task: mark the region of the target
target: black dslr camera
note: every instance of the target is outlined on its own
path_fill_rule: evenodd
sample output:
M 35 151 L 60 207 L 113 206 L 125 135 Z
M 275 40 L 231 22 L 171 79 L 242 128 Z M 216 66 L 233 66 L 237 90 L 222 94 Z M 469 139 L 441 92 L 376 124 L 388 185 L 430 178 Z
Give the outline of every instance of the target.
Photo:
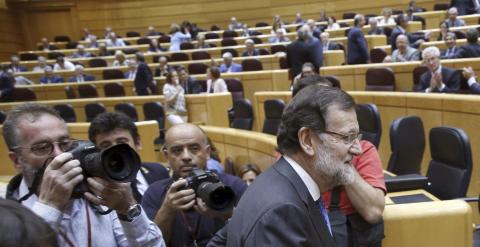
M 89 191 L 86 179 L 88 177 L 98 177 L 117 182 L 131 182 L 135 180 L 139 169 L 140 169 L 140 159 L 137 153 L 127 144 L 120 144 L 114 145 L 102 151 L 96 148 L 94 144 L 88 141 L 80 141 L 75 143 L 69 152 L 73 154 L 73 159 L 79 160 L 81 165 L 83 175 L 85 179 L 78 185 L 74 188 L 71 198 L 80 198 L 83 194 L 85 192 Z
M 199 168 L 194 168 L 188 177 L 184 178 L 187 182 L 186 187 L 193 189 L 197 197 L 199 197 L 205 202 L 208 207 L 217 211 L 222 211 L 231 210 L 233 207 L 235 197 L 235 193 L 230 187 L 225 185 L 220 181 L 217 173 L 210 171 L 206 171 Z

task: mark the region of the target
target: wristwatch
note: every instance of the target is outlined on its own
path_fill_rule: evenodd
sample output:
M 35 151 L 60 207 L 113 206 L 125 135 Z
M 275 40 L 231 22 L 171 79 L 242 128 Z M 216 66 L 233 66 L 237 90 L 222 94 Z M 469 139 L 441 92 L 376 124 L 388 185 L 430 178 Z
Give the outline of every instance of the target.
M 123 221 L 125 221 L 132 222 L 135 218 L 141 214 L 142 210 L 140 204 L 135 204 L 131 206 L 130 206 L 128 210 L 126 215 L 121 214 L 117 213 L 119 219 Z

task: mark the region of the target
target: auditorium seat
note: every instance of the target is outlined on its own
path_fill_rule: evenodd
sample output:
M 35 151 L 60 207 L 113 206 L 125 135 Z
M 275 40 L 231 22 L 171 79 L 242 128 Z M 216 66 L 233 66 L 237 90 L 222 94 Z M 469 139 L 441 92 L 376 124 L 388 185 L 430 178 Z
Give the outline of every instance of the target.
M 104 92 L 106 97 L 122 97 L 126 95 L 125 92 L 124 88 L 122 84 L 118 82 L 111 82 L 113 83 L 108 83 L 104 85 Z
M 448 200 L 463 197 L 465 197 L 470 180 L 472 169 L 472 156 L 470 144 L 467 134 L 461 129 L 452 127 L 443 126 L 432 128 L 429 135 L 431 158 L 427 172 L 430 184 L 426 190 L 442 200 Z
M 127 32 L 126 33 L 126 37 L 139 37 L 141 36 L 139 32 L 135 31 L 129 31 Z
M 189 74 L 193 75 L 202 74 L 206 74 L 208 67 L 206 64 L 202 63 L 192 63 L 188 65 L 188 70 Z
M 341 84 L 340 80 L 337 76 L 331 75 L 327 75 L 329 76 L 325 76 L 325 80 L 326 79 L 331 82 L 332 86 L 337 88 L 341 89 Z
M 55 52 L 56 51 L 52 52 L 49 52 L 47 56 L 48 59 L 51 60 L 56 60 L 57 58 L 58 57 L 63 56 L 61 57 L 65 57 L 65 54 L 60 52 Z
M 434 3 L 433 10 L 435 11 L 444 10 L 448 10 L 449 6 L 449 3 L 436 3 L 435 5 Z
M 254 118 L 253 117 L 253 109 L 251 104 L 249 100 L 247 99 L 242 99 L 238 100 L 233 103 L 234 117 L 231 126 L 232 128 L 248 130 L 252 130 Z
M 232 38 L 223 38 L 221 41 L 221 46 L 225 47 L 228 46 L 237 46 L 238 44 L 236 40 Z
M 201 60 L 210 59 L 211 57 L 209 53 L 205 51 L 196 51 L 191 53 L 192 60 Z
M 106 69 L 108 70 L 103 70 L 103 78 L 104 80 L 121 79 L 125 79 L 125 75 L 124 75 L 123 71 L 122 71 L 118 69 Z
M 55 42 L 70 42 L 71 40 L 69 36 L 65 35 L 57 35 L 59 36 L 55 36 L 54 39 Z
M 180 46 L 180 50 L 190 50 L 195 48 L 193 44 L 188 42 L 183 42 L 185 43 L 181 43 Z
M 114 106 L 114 110 L 117 112 L 119 112 L 123 113 L 129 117 L 135 122 L 139 121 L 138 120 L 138 115 L 134 104 L 130 103 L 119 103 Z
M 86 120 L 87 122 L 91 122 L 96 116 L 107 111 L 106 110 L 105 106 L 101 103 L 97 102 L 94 103 L 89 103 L 85 105 L 84 110 L 85 108 Z
M 255 27 L 267 27 L 270 25 L 268 23 L 264 22 L 257 22 L 255 25 Z
M 353 12 L 345 12 L 344 14 L 343 12 L 342 19 L 353 19 L 357 13 Z
M 241 64 L 242 64 L 243 70 L 244 71 L 259 71 L 263 70 L 262 62 L 257 59 L 244 59 Z
M 283 57 L 280 57 L 279 61 L 279 65 L 280 69 L 288 69 L 287 61 L 285 56 L 281 56 Z
M 153 120 L 157 121 L 159 128 L 159 136 L 156 140 L 156 143 L 163 144 L 164 142 L 165 120 L 165 114 L 164 110 L 162 106 L 159 102 L 148 102 L 144 104 L 143 105 L 143 112 L 145 117 L 145 121 L 152 120 Z
M 395 91 L 395 76 L 392 70 L 392 69 L 384 67 L 376 67 L 374 68 L 369 68 L 366 73 L 365 78 L 366 76 L 366 91 Z
M 226 78 L 225 81 L 227 85 L 228 91 L 231 93 L 233 102 L 244 98 L 244 91 L 242 82 L 238 79 L 236 78 Z
M 237 32 L 235 31 L 229 30 L 225 30 L 222 35 L 222 36 L 224 39 L 227 38 L 234 38 L 238 36 Z
M 0 111 L 0 124 L 3 124 L 6 119 L 7 115 L 4 111 Z
M 181 52 L 176 52 L 171 54 L 171 60 L 168 61 L 174 62 L 185 61 L 189 61 L 190 59 L 188 54 Z
M 285 107 L 285 104 L 283 100 L 279 99 L 272 99 L 264 101 L 264 106 L 265 118 L 262 131 L 264 133 L 274 135 L 276 136 L 278 131 L 279 126 L 280 126 L 282 114 Z
M 205 36 L 205 40 L 214 39 L 218 39 L 221 37 L 216 33 L 210 32 L 212 33 L 206 33 Z
M 278 52 L 285 52 L 285 54 L 287 50 L 285 45 L 272 45 L 270 48 L 271 54 L 276 54 Z
M 122 49 L 123 53 L 125 53 L 127 55 L 131 54 L 135 54 L 135 53 L 139 52 L 139 50 L 135 48 L 124 48 L 126 49 Z
M 414 116 L 406 116 L 395 119 L 390 126 L 390 143 L 391 153 L 388 164 L 387 170 L 397 175 L 420 174 L 420 169 L 424 153 L 425 145 L 425 136 L 423 123 L 420 117 Z
M 66 94 L 67 99 L 76 99 L 77 97 L 77 95 L 73 87 L 69 86 L 66 86 L 64 89 L 64 90 Z
M 147 37 L 142 37 L 138 39 L 137 40 L 137 45 L 141 45 L 143 44 L 150 45 L 151 43 L 151 39 Z
M 91 84 L 80 84 L 82 85 L 78 85 L 78 94 L 80 98 L 98 98 L 98 93 L 96 89 L 96 86 Z
M 25 101 L 36 101 L 36 96 L 34 92 L 29 88 L 14 88 L 13 92 L 12 93 L 12 98 L 13 100 L 18 102 Z
M 36 61 L 38 59 L 38 55 L 34 53 L 21 53 L 19 56 L 20 60 L 23 61 Z
M 223 49 L 221 51 L 221 55 L 222 55 L 227 52 L 231 53 L 232 55 L 232 57 L 238 57 L 238 53 L 236 49 L 228 48 Z
M 382 127 L 381 123 L 380 114 L 376 105 L 374 104 L 357 104 L 355 107 L 358 122 L 360 131 L 362 135 L 362 140 L 366 140 L 372 143 L 378 149 L 381 138 L 382 132 Z
M 387 55 L 387 54 L 384 49 L 380 48 L 374 48 L 370 50 L 370 57 L 371 63 L 382 63 L 384 59 Z
M 249 40 L 250 38 L 253 42 L 254 40 L 254 44 L 262 44 L 263 43 L 261 39 L 257 37 L 249 37 Z
M 76 116 L 75 111 L 72 105 L 68 104 L 57 104 L 52 107 L 60 114 L 60 115 L 64 121 L 68 123 L 72 123 L 76 122 Z
M 170 43 L 171 41 L 171 40 L 170 36 L 166 35 L 164 36 L 162 36 L 158 38 L 158 43 Z
M 71 41 L 69 42 L 65 45 L 66 50 L 67 49 L 76 49 L 79 43 L 76 41 Z
M 428 67 L 424 66 L 419 66 L 414 69 L 412 73 L 413 79 L 413 83 L 412 90 L 413 92 L 417 92 L 421 91 L 420 78 L 423 74 L 429 71 Z
M 91 68 L 102 67 L 108 67 L 108 64 L 106 60 L 102 58 L 93 58 L 89 60 L 89 65 Z
M 258 49 L 259 55 L 263 56 L 268 55 L 270 55 L 269 51 L 263 48 L 259 48 L 261 49 Z

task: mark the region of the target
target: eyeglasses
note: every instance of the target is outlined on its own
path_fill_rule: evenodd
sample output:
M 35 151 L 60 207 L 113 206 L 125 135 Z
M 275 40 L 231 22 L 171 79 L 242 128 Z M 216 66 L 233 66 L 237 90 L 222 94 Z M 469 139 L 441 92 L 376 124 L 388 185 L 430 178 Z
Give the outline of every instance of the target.
M 52 142 L 44 142 L 36 143 L 28 147 L 17 146 L 12 148 L 11 150 L 22 149 L 30 149 L 30 150 L 34 155 L 39 156 L 46 156 L 52 154 L 54 150 L 55 143 L 62 152 L 66 152 L 70 150 L 77 144 L 79 140 L 67 138 L 58 141 Z
M 355 141 L 359 140 L 357 141 L 361 140 L 362 136 L 362 134 L 360 133 L 350 135 L 346 135 L 331 131 L 325 130 L 322 132 L 333 136 L 336 140 L 340 140 L 346 145 L 352 145 Z

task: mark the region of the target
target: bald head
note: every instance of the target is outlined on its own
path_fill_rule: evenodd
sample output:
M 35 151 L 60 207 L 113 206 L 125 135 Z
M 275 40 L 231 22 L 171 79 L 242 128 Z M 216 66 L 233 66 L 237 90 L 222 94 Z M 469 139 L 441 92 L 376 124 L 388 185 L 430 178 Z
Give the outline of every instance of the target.
M 403 52 L 402 53 L 404 52 L 409 44 L 409 43 L 408 39 L 406 35 L 400 34 L 402 35 L 398 35 L 396 39 L 396 45 L 399 50 Z
M 181 136 L 186 137 L 191 136 L 195 136 L 197 135 L 204 139 L 205 143 L 208 143 L 207 138 L 207 136 L 203 130 L 198 126 L 194 124 L 188 123 L 183 123 L 181 124 L 177 124 L 170 127 L 167 132 L 165 138 L 165 144 L 167 147 L 169 143 L 173 142 L 176 138 Z

